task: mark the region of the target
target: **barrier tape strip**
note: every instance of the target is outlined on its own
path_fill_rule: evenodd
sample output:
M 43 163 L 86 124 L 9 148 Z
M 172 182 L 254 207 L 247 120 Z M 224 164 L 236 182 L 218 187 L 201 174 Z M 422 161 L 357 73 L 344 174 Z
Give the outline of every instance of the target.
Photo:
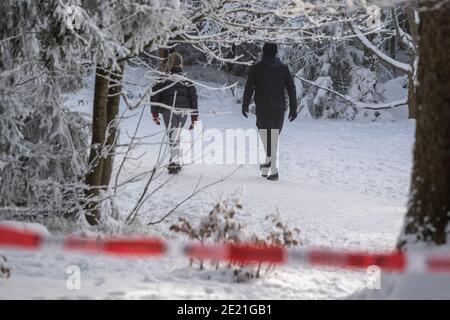
M 205 245 L 196 243 L 182 244 L 155 238 L 138 237 L 101 239 L 85 237 L 61 237 L 45 236 L 37 232 L 22 230 L 8 226 L 0 225 L 0 247 L 6 247 L 30 250 L 38 250 L 45 247 L 53 247 L 68 251 L 86 252 L 114 256 L 139 257 L 143 258 L 152 257 L 157 258 L 165 256 L 182 256 L 194 259 L 218 261 L 226 261 L 247 264 L 267 263 L 274 264 L 298 264 L 316 267 L 328 267 L 348 269 L 364 269 L 374 265 L 387 272 L 431 272 L 450 273 L 450 251 L 424 251 L 373 253 L 301 248 L 290 249 L 274 246 L 263 246 L 246 243 L 238 243 L 210 245 Z

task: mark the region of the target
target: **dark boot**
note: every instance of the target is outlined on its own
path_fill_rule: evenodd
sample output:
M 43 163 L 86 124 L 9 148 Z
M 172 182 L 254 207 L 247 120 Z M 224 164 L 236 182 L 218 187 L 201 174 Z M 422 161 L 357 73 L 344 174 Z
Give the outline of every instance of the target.
M 181 166 L 179 164 L 172 162 L 170 163 L 169 163 L 168 167 L 167 167 L 169 175 L 170 174 L 178 174 L 181 170 Z
M 267 180 L 276 181 L 278 181 L 279 176 L 277 171 L 275 174 L 272 174 L 267 177 Z

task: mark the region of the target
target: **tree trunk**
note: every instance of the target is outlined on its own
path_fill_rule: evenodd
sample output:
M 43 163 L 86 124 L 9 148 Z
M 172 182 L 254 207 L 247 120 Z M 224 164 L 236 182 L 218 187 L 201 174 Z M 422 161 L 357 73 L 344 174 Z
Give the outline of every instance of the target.
M 100 218 L 100 213 L 98 200 L 102 178 L 103 166 L 103 160 L 100 155 L 105 141 L 105 136 L 107 124 L 108 81 L 109 72 L 108 72 L 103 68 L 97 67 L 96 72 L 93 107 L 92 132 L 91 148 L 90 152 L 89 163 L 92 167 L 86 176 L 86 183 L 89 188 L 86 193 L 87 197 L 89 197 L 87 208 L 89 212 L 86 216 L 87 221 L 92 225 L 97 225 Z
M 408 23 L 412 40 L 413 40 L 414 44 L 418 44 L 418 25 L 417 25 L 415 17 L 416 13 L 416 7 L 417 5 L 414 1 L 411 5 L 404 9 L 408 20 Z
M 413 65 L 413 70 L 412 72 L 408 74 L 408 118 L 411 119 L 416 119 L 417 117 L 417 102 L 416 83 L 414 75 L 415 71 L 414 70 L 415 67 Z
M 420 13 L 419 40 L 419 57 L 417 99 L 418 104 L 417 115 L 416 141 L 414 153 L 414 164 L 412 176 L 411 197 L 405 223 L 404 232 L 399 242 L 400 248 L 410 243 L 421 241 L 440 245 L 446 243 L 450 213 L 450 79 L 450 65 L 449 61 L 450 35 L 450 4 L 445 2 L 440 9 L 425 10 Z M 430 7 L 430 2 L 424 0 L 420 5 Z
M 405 11 L 408 21 L 411 37 L 415 48 L 415 52 L 411 52 L 412 56 L 412 62 L 411 64 L 412 68 L 412 72 L 408 76 L 408 95 L 409 117 L 411 119 L 416 119 L 417 115 L 417 101 L 415 83 L 415 78 L 416 72 L 415 68 L 417 67 L 415 64 L 418 53 L 418 43 L 419 39 L 418 32 L 418 27 L 415 16 L 416 12 L 417 3 L 413 2 L 410 6 L 405 9 Z
M 121 64 L 121 68 L 111 73 L 108 91 L 107 108 L 107 129 L 110 128 L 106 135 L 107 137 L 105 145 L 108 155 L 103 161 L 101 183 L 101 187 L 107 188 L 109 185 L 112 173 L 113 166 L 118 133 L 117 122 L 117 118 L 119 111 L 119 107 L 122 88 L 123 66 Z

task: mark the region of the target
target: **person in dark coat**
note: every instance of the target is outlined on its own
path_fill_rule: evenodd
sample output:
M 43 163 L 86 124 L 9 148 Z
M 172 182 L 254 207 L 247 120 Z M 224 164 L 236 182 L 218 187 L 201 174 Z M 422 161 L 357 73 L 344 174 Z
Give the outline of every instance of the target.
M 270 180 L 278 180 L 278 172 L 277 157 L 279 136 L 283 126 L 286 110 L 286 99 L 285 92 L 287 91 L 289 99 L 289 111 L 288 120 L 293 121 L 297 116 L 297 102 L 295 86 L 292 75 L 288 67 L 277 58 L 277 45 L 273 43 L 265 43 L 263 47 L 263 53 L 261 61 L 258 62 L 250 67 L 243 97 L 242 108 L 242 114 L 247 118 L 250 103 L 253 95 L 256 107 L 256 124 L 263 142 L 266 153 L 266 161 L 260 167 L 262 176 Z
M 181 169 L 180 131 L 184 126 L 187 120 L 189 114 L 191 118 L 191 124 L 189 129 L 192 129 L 194 125 L 198 120 L 198 98 L 195 86 L 191 82 L 174 80 L 169 79 L 153 85 L 151 100 L 151 111 L 154 123 L 160 125 L 160 119 L 159 114 L 161 114 L 166 128 L 169 139 L 170 153 L 170 158 L 168 167 L 169 173 L 173 174 L 178 173 Z M 165 72 L 169 74 L 180 74 L 184 71 L 182 70 L 183 62 L 182 56 L 178 53 L 174 52 L 168 56 L 165 66 Z

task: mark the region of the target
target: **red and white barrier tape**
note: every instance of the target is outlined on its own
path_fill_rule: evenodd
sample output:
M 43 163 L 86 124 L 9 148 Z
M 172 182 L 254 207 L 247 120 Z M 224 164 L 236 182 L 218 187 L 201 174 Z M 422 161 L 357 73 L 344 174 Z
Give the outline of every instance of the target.
M 421 251 L 405 252 L 374 253 L 341 251 L 321 249 L 288 249 L 281 247 L 236 243 L 219 245 L 205 245 L 193 243 L 183 245 L 154 238 L 120 238 L 102 239 L 78 237 L 71 236 L 62 238 L 44 236 L 36 232 L 20 230 L 16 228 L 0 225 L 0 247 L 7 247 L 32 250 L 37 250 L 47 246 L 56 247 L 66 251 L 75 251 L 117 256 L 153 257 L 172 256 L 183 256 L 196 259 L 218 261 L 228 261 L 247 264 L 258 263 L 283 264 L 289 263 L 320 267 L 329 267 L 349 269 L 364 269 L 374 265 L 385 271 L 396 272 L 439 272 L 450 273 L 450 252 Z

